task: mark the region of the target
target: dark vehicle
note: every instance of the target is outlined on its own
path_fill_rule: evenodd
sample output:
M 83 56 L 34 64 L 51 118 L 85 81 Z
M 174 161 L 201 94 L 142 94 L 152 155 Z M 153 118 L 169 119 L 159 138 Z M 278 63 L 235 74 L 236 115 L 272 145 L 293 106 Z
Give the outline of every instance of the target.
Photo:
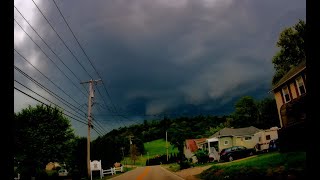
M 232 147 L 226 148 L 221 151 L 220 154 L 220 160 L 227 161 L 232 161 L 236 159 L 244 158 L 246 157 L 251 156 L 255 153 L 255 149 L 253 148 L 247 148 L 243 146 L 234 146 Z
M 275 140 L 271 140 L 269 143 L 269 147 L 268 151 L 275 151 L 279 150 L 279 140 L 277 139 L 273 139 Z

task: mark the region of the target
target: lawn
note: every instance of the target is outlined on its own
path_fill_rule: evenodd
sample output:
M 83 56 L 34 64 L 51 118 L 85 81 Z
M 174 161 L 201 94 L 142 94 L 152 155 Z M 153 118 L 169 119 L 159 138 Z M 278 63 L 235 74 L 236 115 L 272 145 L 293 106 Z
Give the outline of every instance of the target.
M 138 158 L 135 163 L 136 166 L 145 166 L 146 162 L 149 159 L 147 158 L 152 158 L 158 155 L 161 155 L 166 154 L 166 141 L 163 139 L 159 139 L 157 140 L 156 140 L 144 143 L 145 150 L 145 154 L 138 156 Z M 172 153 L 178 153 L 178 149 L 173 147 L 173 145 L 171 145 L 168 141 L 168 151 L 169 155 Z M 131 159 L 130 157 L 125 157 L 123 161 L 121 161 L 122 164 L 131 165 L 135 164 L 134 163 Z
M 261 154 L 255 157 L 245 159 L 232 162 L 223 163 L 219 163 L 214 165 L 209 169 L 201 173 L 198 177 L 205 180 L 218 179 L 275 179 L 279 178 L 282 179 L 286 179 L 290 177 L 297 179 L 305 179 L 306 175 L 306 152 L 294 152 L 284 153 L 274 152 L 272 153 Z

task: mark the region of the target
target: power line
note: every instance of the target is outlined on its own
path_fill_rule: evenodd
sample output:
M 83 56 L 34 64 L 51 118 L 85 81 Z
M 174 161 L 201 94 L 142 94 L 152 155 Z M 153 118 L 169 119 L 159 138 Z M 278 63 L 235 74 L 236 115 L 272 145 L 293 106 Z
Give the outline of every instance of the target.
M 82 67 L 87 73 L 91 78 L 93 77 L 89 74 L 89 73 L 79 61 L 77 57 L 74 55 L 70 49 L 62 39 L 56 31 L 49 21 L 40 9 L 36 3 L 32 0 L 35 5 L 39 11 L 51 27 L 57 35 L 59 38 L 63 43 L 69 51 L 74 57 Z M 91 65 L 92 65 L 92 64 L 90 61 Z M 70 28 L 69 25 L 68 27 Z M 73 32 L 72 33 L 74 36 Z M 77 42 L 79 43 L 78 40 Z M 103 97 L 102 94 L 101 96 Z
M 94 121 L 92 122 L 96 122 L 96 123 L 99 127 L 99 128 L 105 132 L 107 132 L 99 122 L 100 121 Z M 92 120 L 96 120 L 97 119 L 93 117 Z M 109 127 L 108 130 L 110 131 Z
M 53 0 L 54 3 L 59 12 L 67 26 L 75 39 L 82 51 L 87 58 L 93 68 L 97 74 L 100 79 L 102 79 L 102 78 L 99 73 L 96 69 L 89 57 L 82 46 L 79 42 L 77 38 L 69 25 L 65 18 L 60 9 L 56 3 L 55 0 Z M 113 102 L 111 97 L 105 86 L 104 82 L 102 81 L 103 86 L 108 96 L 113 107 L 116 112 L 117 114 L 118 112 L 118 111 L 116 107 Z M 99 88 L 98 91 L 100 93 L 101 97 L 102 96 L 100 92 L 99 91 Z M 122 124 L 124 125 L 122 121 L 121 119 Z M 107 107 L 107 103 L 105 103 L 106 105 Z M 108 106 L 107 108 L 109 109 Z
M 52 96 L 74 111 L 82 116 L 84 116 L 86 119 L 86 113 L 84 112 L 80 109 L 71 104 L 53 92 L 51 91 L 40 83 L 28 75 L 20 69 L 14 65 L 14 68 L 24 76 L 33 82 L 38 86 L 44 90 Z M 107 131 L 100 125 L 103 131 L 101 131 L 106 133 Z M 77 111 L 74 109 L 77 109 L 82 112 L 84 113 L 84 115 Z M 71 108 L 69 105 L 65 104 L 68 103 L 69 104 L 75 108 Z M 25 86 L 15 80 L 18 83 L 26 88 Z M 66 102 L 67 103 L 65 103 L 61 101 L 62 100 Z M 95 122 L 98 124 L 98 121 Z M 62 99 L 60 100 L 58 99 Z
M 17 90 L 18 90 L 18 91 L 27 96 L 41 103 L 42 104 L 46 105 L 47 107 L 52 108 L 52 107 L 43 102 L 32 96 L 24 92 L 18 88 L 16 87 L 13 88 Z M 61 113 L 70 118 L 83 124 L 87 125 L 87 123 L 77 119 L 69 115 L 64 113 L 65 112 L 61 112 Z M 94 129 L 100 136 L 101 134 Z M 62 109 L 64 110 L 63 107 Z
M 29 22 L 18 9 L 16 6 L 14 6 L 17 11 L 18 11 L 21 16 L 33 30 L 38 36 L 47 46 L 51 51 L 52 53 L 56 55 L 56 56 L 65 67 L 77 78 L 80 83 L 81 81 L 71 69 L 64 63 L 61 59 L 44 40 L 39 34 L 33 27 Z M 84 88 L 86 91 L 88 93 L 87 89 Z
M 58 107 L 62 109 L 63 109 L 63 108 L 49 100 L 38 93 L 32 90 L 21 83 L 19 81 L 15 80 L 13 80 L 25 88 L 37 95 L 46 100 L 52 104 L 53 104 Z M 71 112 L 64 109 L 65 111 L 71 114 L 76 117 L 77 117 L 81 119 L 82 118 L 72 113 Z
M 60 36 L 56 31 L 49 21 L 43 13 L 38 6 L 34 1 L 35 0 L 32 0 L 35 5 L 39 11 L 48 23 L 50 26 L 52 28 L 59 38 L 63 43 L 69 51 L 81 66 L 87 73 L 90 77 L 92 80 L 93 78 L 89 73 L 80 62 L 78 59 L 66 44 Z
M 64 93 L 75 102 L 79 105 L 81 105 L 76 101 L 62 89 L 57 85 L 50 79 L 45 75 L 37 68 L 31 63 L 21 54 L 15 49 L 13 50 L 17 53 L 27 62 L 34 68 L 42 75 L 47 79 L 59 89 Z
M 52 107 L 50 106 L 45 103 L 44 103 L 41 101 L 26 93 L 19 89 L 20 88 L 14 87 L 14 89 L 15 89 L 29 97 L 45 105 L 49 107 Z M 74 118 L 62 112 L 63 114 L 79 122 L 87 125 L 87 123 L 80 120 Z
M 31 81 L 44 90 L 49 94 L 67 106 L 71 109 L 78 113 L 79 115 L 80 113 L 76 111 L 68 105 L 66 104 L 67 103 L 71 105 L 72 106 L 76 109 L 78 109 L 83 112 L 85 117 L 86 117 L 86 113 L 84 112 L 80 109 L 76 107 L 64 99 L 59 96 L 53 92 L 37 81 L 24 72 L 20 69 L 14 65 L 14 68 L 20 73 Z M 65 101 L 63 102 L 61 101 Z M 65 104 L 64 102 L 65 102 L 66 102 Z M 82 113 L 81 115 L 83 115 Z
M 77 85 L 76 87 L 75 83 L 59 68 L 58 66 L 44 51 L 32 38 L 21 26 L 16 20 L 15 18 L 14 20 L 27 35 L 37 46 L 45 55 L 60 71 L 60 72 L 70 80 L 75 87 L 79 89 L 79 90 L 82 94 L 87 95 L 84 93 L 83 92 Z

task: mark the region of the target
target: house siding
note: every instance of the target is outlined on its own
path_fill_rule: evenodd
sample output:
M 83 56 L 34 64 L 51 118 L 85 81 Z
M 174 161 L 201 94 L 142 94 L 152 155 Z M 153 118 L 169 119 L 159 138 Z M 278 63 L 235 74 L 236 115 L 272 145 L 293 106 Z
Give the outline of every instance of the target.
M 227 148 L 233 146 L 233 141 L 232 137 L 220 137 L 219 140 L 219 151 L 220 153 L 222 149 Z M 229 141 L 228 145 L 224 145 L 225 140 L 226 141 Z
M 275 93 L 275 98 L 277 106 L 278 112 L 278 114 L 280 122 L 281 128 L 283 125 L 282 126 L 281 116 L 280 109 L 283 104 L 284 104 L 283 101 L 281 91 L 279 91 Z
M 296 88 L 295 87 L 295 81 L 291 83 L 290 82 L 290 86 L 292 97 L 292 99 L 296 99 L 298 97 L 298 93 Z

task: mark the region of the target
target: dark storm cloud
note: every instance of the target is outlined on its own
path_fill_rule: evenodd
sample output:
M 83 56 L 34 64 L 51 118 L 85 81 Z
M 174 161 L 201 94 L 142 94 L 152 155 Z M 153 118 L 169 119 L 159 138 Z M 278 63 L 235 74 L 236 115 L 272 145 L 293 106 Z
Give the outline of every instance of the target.
M 136 112 L 150 114 L 156 114 L 170 111 L 176 113 L 183 112 L 184 107 L 194 107 L 197 111 L 210 112 L 214 114 L 221 114 L 226 108 L 230 111 L 236 98 L 245 95 L 251 95 L 257 97 L 266 97 L 270 88 L 273 71 L 271 59 L 277 49 L 275 45 L 279 34 L 285 27 L 291 26 L 301 19 L 305 19 L 305 1 L 295 0 L 279 1 L 275 0 L 263 1 L 245 0 L 241 1 L 225 0 L 137 0 L 83 1 L 56 1 L 62 12 L 106 84 L 114 103 L 126 111 L 132 113 Z M 39 4 L 63 38 L 72 49 L 92 76 L 97 79 L 96 74 L 75 42 L 59 14 L 52 1 Z M 47 30 L 47 38 L 55 49 L 66 59 L 66 63 L 75 70 L 81 79 L 86 80 L 90 78 L 51 31 Z M 39 26 L 48 27 L 40 16 L 36 16 L 34 22 Z M 53 69 L 46 69 L 49 74 Z

